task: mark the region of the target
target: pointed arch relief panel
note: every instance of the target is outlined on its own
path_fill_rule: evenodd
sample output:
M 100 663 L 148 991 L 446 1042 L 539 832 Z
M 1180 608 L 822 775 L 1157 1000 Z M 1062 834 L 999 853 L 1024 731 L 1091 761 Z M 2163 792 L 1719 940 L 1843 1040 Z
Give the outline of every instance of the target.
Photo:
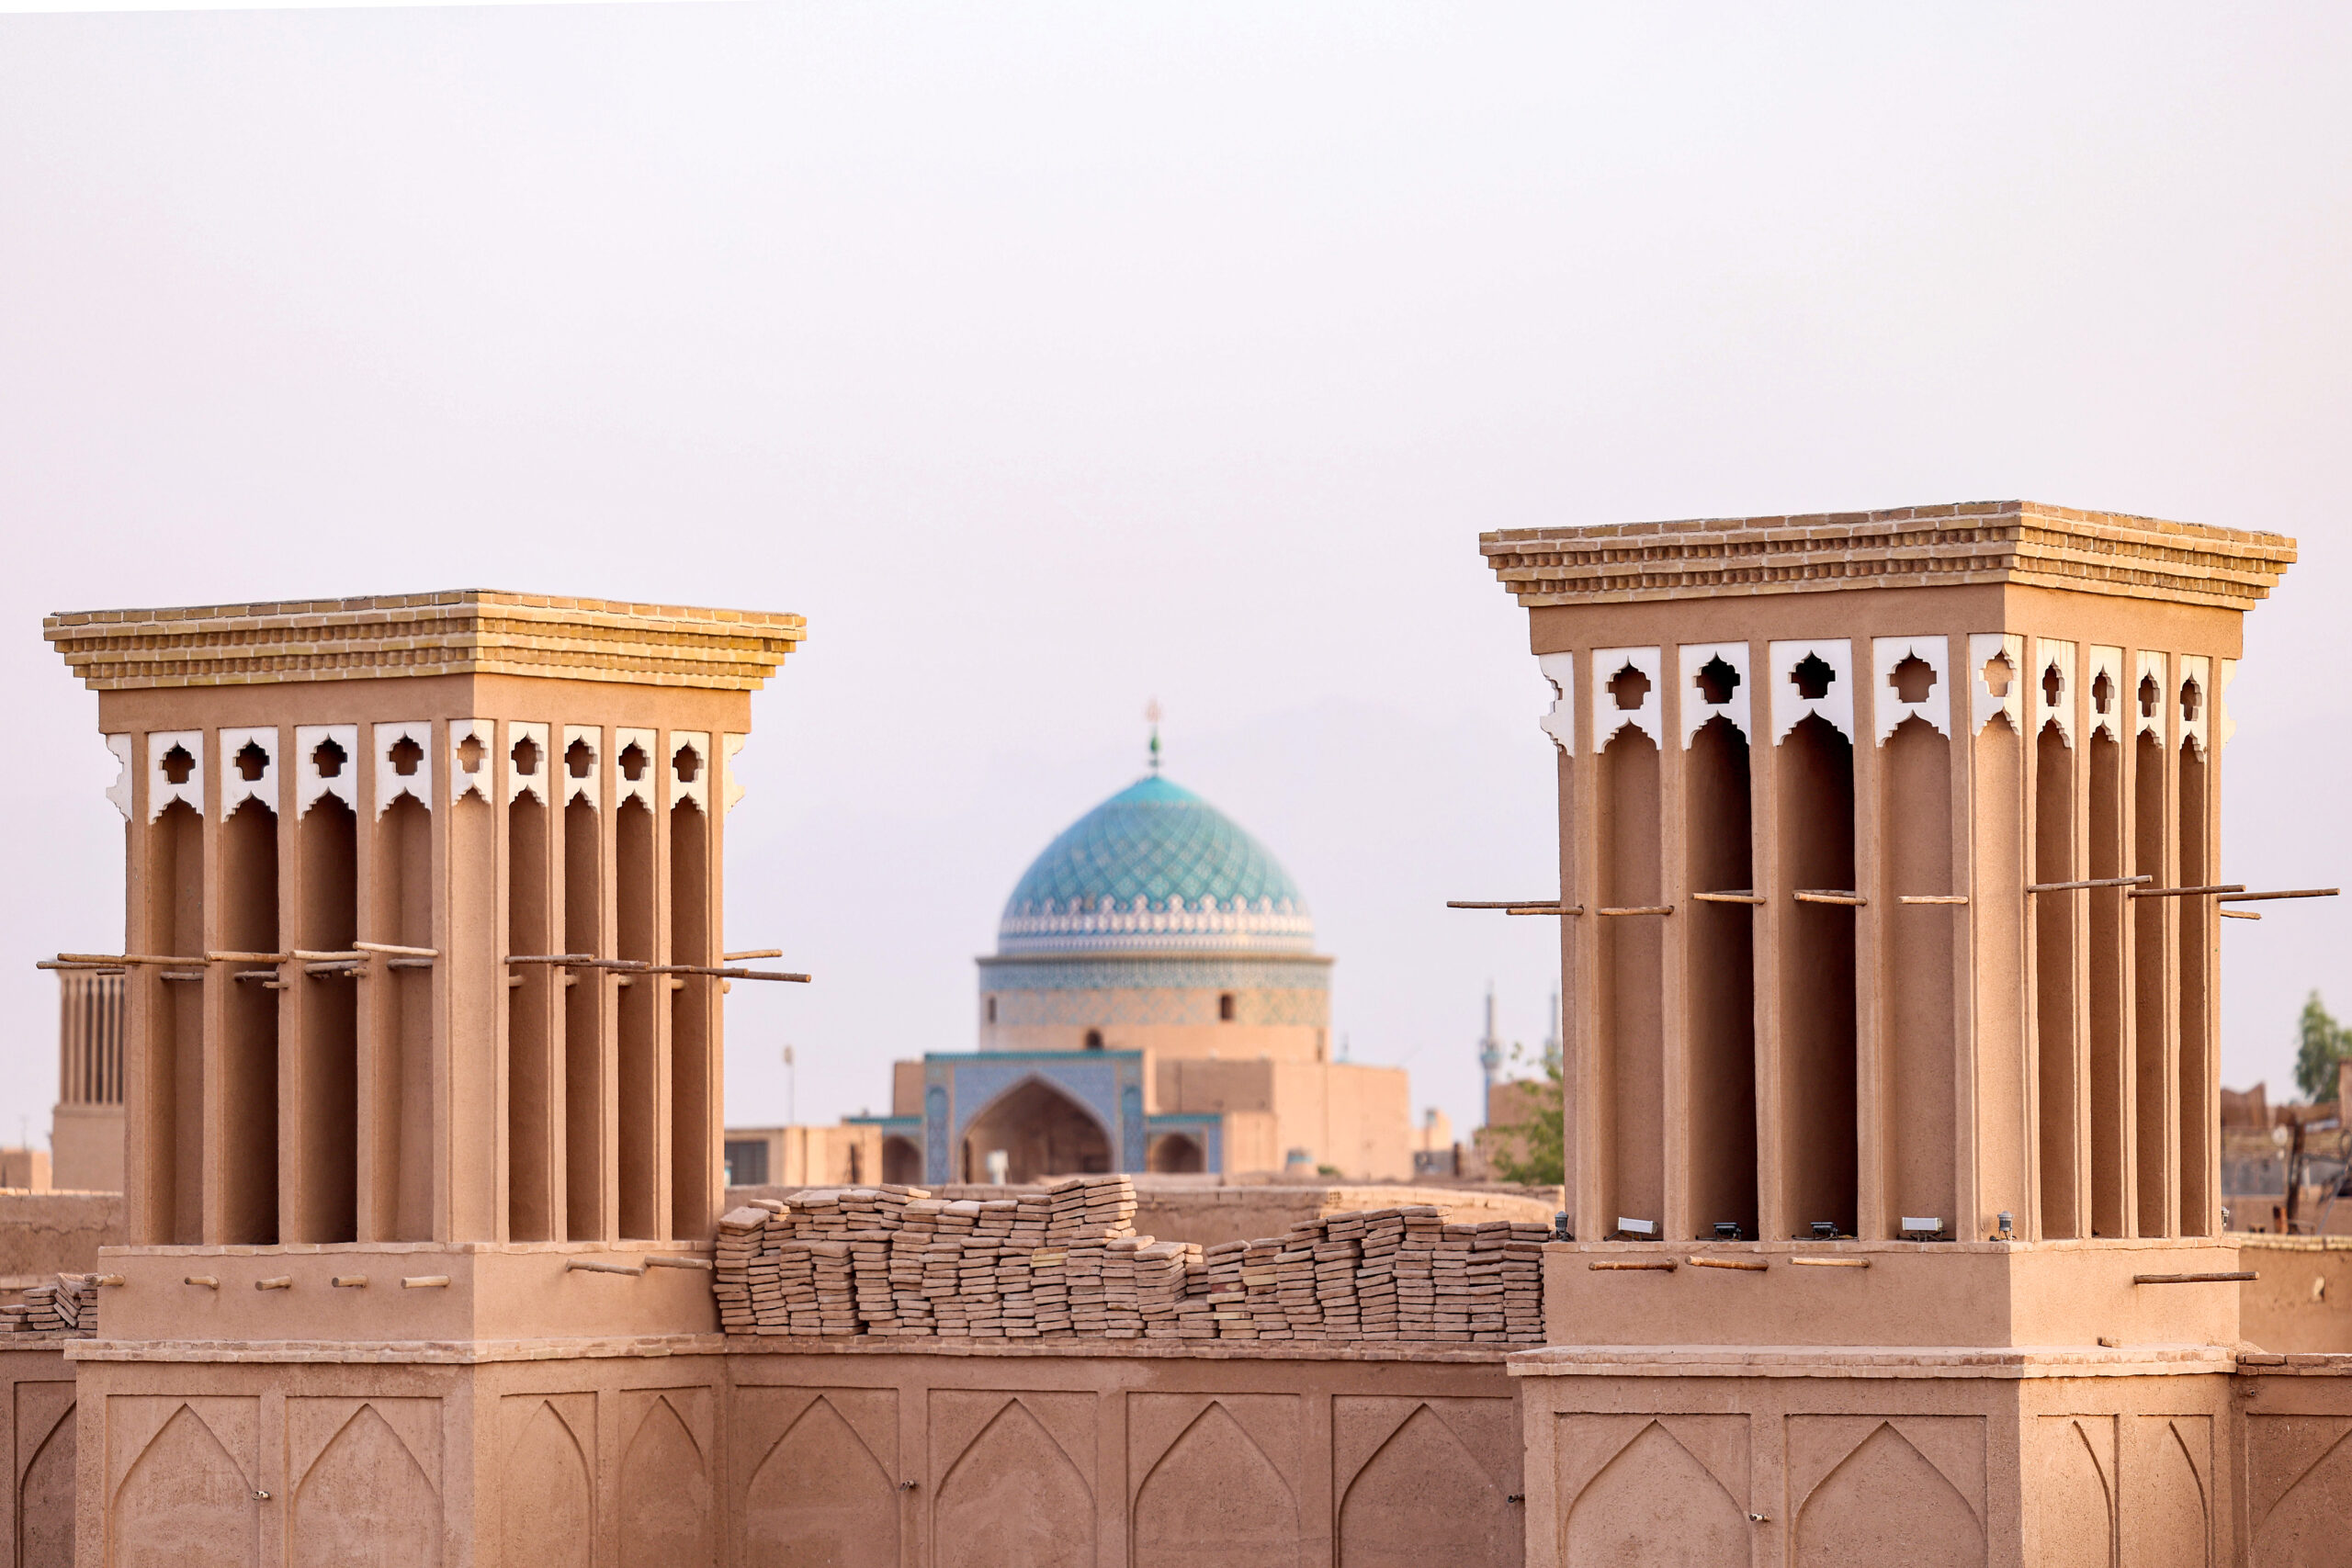
M 2246 1472 L 2244 1479 L 2254 1550 L 2251 1560 L 2256 1564 L 2326 1564 L 2335 1568 L 2352 1559 L 2352 1540 L 2347 1540 L 2345 1520 L 2352 1515 L 2352 1422 L 2332 1415 L 2248 1415 L 2245 1419 Z
M 1981 1568 L 1986 1561 L 1984 1425 L 1981 1417 L 1813 1417 L 1792 1418 L 1789 1436 L 1789 1483 L 1795 1526 L 1792 1562 L 1798 1568 L 1841 1568 L 1849 1563 L 1901 1562 L 1907 1568 Z
M 1979 733 L 1997 716 L 2006 716 L 2014 733 L 2024 735 L 2024 694 L 2030 682 L 2024 654 L 2024 637 L 2017 634 L 1972 634 L 1969 639 L 1969 677 L 1972 698 L 1972 729 Z
M 2084 677 L 2091 733 L 2120 743 L 2133 732 L 2129 721 L 2135 708 L 2122 649 L 2093 645 L 2089 649 Z
M 2193 742 L 2200 755 L 2210 756 L 2213 699 L 2211 661 L 2206 656 L 2188 655 L 2180 656 L 2175 687 L 2171 694 L 2184 750 Z
M 618 1504 L 621 1563 L 655 1564 L 662 1568 L 710 1568 L 717 1552 L 716 1496 L 711 1476 L 708 1391 L 693 1388 L 625 1392 L 621 1396 L 625 1422 L 635 1418 L 621 1465 Z
M 1572 758 L 1576 755 L 1574 701 L 1575 682 L 1575 656 L 1571 651 L 1538 655 L 1539 671 L 1554 689 L 1554 701 L 1539 725 L 1564 755 Z
M 442 1562 L 443 1513 L 437 1480 L 437 1400 L 385 1401 L 413 1428 L 423 1415 L 432 1469 L 418 1455 L 413 1435 L 398 1430 L 375 1401 L 358 1403 L 303 1472 L 292 1497 L 288 1527 L 295 1563 L 381 1563 L 435 1568 Z M 345 1401 L 292 1400 L 288 1405 L 345 1405 Z M 302 1413 L 289 1408 L 289 1428 L 300 1431 Z M 400 1412 L 399 1406 L 427 1406 L 424 1412 Z
M 1941 635 L 1877 637 L 1872 642 L 1873 685 L 1872 699 L 1876 744 L 1883 746 L 1903 722 L 1916 716 L 1949 738 L 1951 731 L 1951 682 L 1949 639 Z M 1899 668 L 1914 658 L 1926 665 L 1932 680 L 1916 703 L 1903 700 Z
M 885 1458 L 895 1459 L 896 1396 L 892 1391 L 855 1390 L 810 1391 L 745 1388 L 736 1397 L 763 1436 L 788 1416 L 783 1430 L 759 1458 L 743 1493 L 742 1531 L 747 1561 L 753 1563 L 829 1563 L 842 1568 L 896 1568 L 900 1562 L 900 1492 Z
M 2028 1433 L 2030 1450 L 2022 1456 L 2024 1490 L 2029 1512 L 2027 1537 L 2028 1559 L 2039 1568 L 2109 1568 L 2115 1557 L 2116 1416 L 2104 1415 L 2038 1416 Z
M 691 799 L 707 816 L 710 811 L 709 783 L 713 756 L 708 732 L 672 731 L 668 739 L 666 765 L 671 782 L 671 805 Z
M 201 818 L 205 809 L 205 736 L 201 730 L 148 733 L 148 818 L 152 823 L 174 802 L 186 802 Z M 174 755 L 175 751 L 186 757 L 185 762 Z
M 616 791 L 616 808 L 634 798 L 650 811 L 658 808 L 656 784 L 661 761 L 657 731 L 649 728 L 619 728 L 614 731 L 614 769 Z
M 546 723 L 514 722 L 506 725 L 508 755 L 505 795 L 509 804 L 527 793 L 543 805 L 553 804 L 556 789 L 551 781 L 560 775 L 563 759 L 550 748 L 550 727 Z M 530 773 L 525 773 L 517 755 L 526 740 L 534 750 Z
M 116 780 L 104 792 L 107 798 L 115 805 L 127 823 L 132 818 L 133 805 L 135 741 L 132 734 L 107 734 L 103 738 L 106 750 L 117 759 L 118 770 Z
M 470 795 L 488 805 L 494 792 L 496 723 L 487 717 L 448 720 L 448 771 L 453 802 Z
M 1648 736 L 1654 744 L 1663 747 L 1663 681 L 1661 648 L 1596 649 L 1592 657 L 1593 739 L 1596 753 L 1605 750 L 1621 730 L 1630 726 Z
M 1683 1568 L 1748 1568 L 1754 1530 L 1747 1516 L 1748 1418 L 1741 1416 L 1561 1416 L 1559 1494 L 1566 1508 L 1563 1529 L 1566 1562 L 1571 1564 L 1660 1563 Z
M 431 720 L 377 723 L 370 728 L 375 761 L 375 815 L 379 818 L 400 795 L 408 795 L 429 811 L 433 805 L 432 764 L 433 742 Z
M 356 780 L 360 759 L 357 725 L 298 726 L 295 731 L 295 765 L 298 816 L 306 814 L 321 796 L 333 795 L 356 814 L 357 805 Z M 332 751 L 322 758 L 321 752 L 332 743 Z
M 72 1563 L 75 1551 L 77 1456 L 76 1389 L 72 1382 L 22 1382 L 17 1383 L 15 1513 L 17 1547 L 16 1562 L 29 1566 Z
M 1515 1477 L 1497 1467 L 1502 1460 L 1481 1406 L 1508 1401 L 1344 1397 L 1334 1400 L 1335 1475 L 1340 1483 L 1339 1503 L 1340 1568 L 1419 1568 L 1437 1562 L 1454 1568 L 1516 1563 L 1521 1526 L 1508 1495 L 1518 1489 Z
M 601 781 L 604 754 L 604 730 L 597 726 L 565 725 L 562 731 L 562 744 L 554 761 L 555 774 L 559 779 L 564 807 L 582 800 L 593 808 L 601 807 Z M 574 772 L 573 748 L 584 747 L 585 772 Z
M 721 738 L 721 763 L 725 784 L 724 790 L 724 807 L 729 813 L 744 795 L 747 790 L 738 781 L 735 761 L 749 741 L 746 734 L 726 733 Z
M 1770 684 L 1767 705 L 1771 720 L 1773 744 L 1780 744 L 1805 717 L 1817 716 L 1851 741 L 1854 735 L 1851 643 L 1844 639 L 1774 641 L 1768 645 Z M 1816 673 L 1806 666 L 1814 659 L 1826 668 L 1826 681 L 1818 687 L 1800 675 Z
M 1749 645 L 1736 642 L 1679 646 L 1678 654 L 1682 747 L 1688 750 L 1701 728 L 1718 717 L 1724 718 L 1746 739 L 1754 736 L 1751 720 L 1753 685 Z M 1706 671 L 1719 660 L 1731 675 L 1727 691 L 1714 690 Z
M 1134 1568 L 1188 1568 L 1205 1562 L 1222 1568 L 1298 1568 L 1302 1545 L 1300 1511 L 1293 1485 L 1268 1450 L 1268 1430 L 1252 1431 L 1226 1400 L 1211 1399 L 1152 1461 L 1134 1498 L 1131 1513 Z M 1236 1395 L 1234 1406 L 1273 1402 L 1287 1407 L 1292 1444 L 1273 1443 L 1276 1450 L 1295 1450 L 1295 1397 Z M 1142 1401 L 1189 1397 L 1138 1395 Z
M 2030 718 L 2030 733 L 2038 735 L 2046 725 L 2054 724 L 2070 749 L 2078 743 L 2074 717 L 2077 658 L 2076 645 L 2066 640 L 2037 638 L 2033 642 L 2030 673 L 2023 694 Z
M 235 812 L 247 799 L 257 800 L 274 814 L 278 810 L 279 781 L 279 730 L 274 727 L 223 729 L 219 732 L 220 794 L 224 817 Z M 259 753 L 257 759 L 249 753 L 249 749 Z M 245 775 L 249 770 L 256 775 L 249 779 Z
M 260 1562 L 257 1486 L 259 1400 L 248 1397 L 196 1397 L 119 1396 L 107 1400 L 109 1493 L 106 1504 L 107 1562 L 127 1568 L 243 1568 Z
M 591 1455 L 595 1452 L 594 1394 L 508 1395 L 503 1402 L 509 1441 L 500 1467 L 501 1568 L 591 1568 L 594 1518 Z
M 1092 1488 L 1077 1459 L 1091 1455 L 1094 1395 L 967 1393 L 958 1400 L 942 1392 L 933 1395 L 933 1454 L 954 1453 L 933 1496 L 932 1533 L 936 1568 L 1001 1568 L 1016 1562 L 1027 1568 L 1091 1568 L 1096 1558 Z M 965 1442 L 954 1441 L 977 1412 L 975 1402 L 992 1402 L 997 1407 Z
M 2143 649 L 2134 655 L 2130 702 L 2134 736 L 2152 736 L 2161 747 L 2170 742 L 2168 659 L 2164 652 Z

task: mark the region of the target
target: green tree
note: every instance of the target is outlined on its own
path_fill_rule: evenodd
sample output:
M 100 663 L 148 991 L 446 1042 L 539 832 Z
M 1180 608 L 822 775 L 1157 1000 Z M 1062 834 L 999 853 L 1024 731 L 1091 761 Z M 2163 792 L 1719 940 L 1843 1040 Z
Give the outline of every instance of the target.
M 1565 1179 L 1562 1064 L 1547 1057 L 1544 1064 L 1544 1076 L 1527 1085 L 1528 1115 L 1522 1121 L 1497 1124 L 1489 1131 L 1488 1152 L 1493 1169 L 1506 1181 L 1526 1185 L 1561 1185 Z
M 2296 1082 L 2305 1100 L 2315 1101 L 2335 1096 L 2337 1081 L 2337 1065 L 2352 1054 L 2352 1030 L 2340 1023 L 2327 1011 L 2317 990 L 2311 991 L 2299 1020 Z

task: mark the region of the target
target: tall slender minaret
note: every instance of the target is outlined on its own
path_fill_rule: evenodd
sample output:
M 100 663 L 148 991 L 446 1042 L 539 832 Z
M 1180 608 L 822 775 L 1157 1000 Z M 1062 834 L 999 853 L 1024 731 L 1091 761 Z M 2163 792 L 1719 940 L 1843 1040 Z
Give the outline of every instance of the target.
M 1485 1003 L 1485 1032 L 1480 1041 L 1478 1056 L 1483 1075 L 1482 1124 L 1491 1124 L 1492 1095 L 1503 1060 L 1502 1046 L 1495 1029 L 1495 998 L 1493 987 L 1490 981 Z

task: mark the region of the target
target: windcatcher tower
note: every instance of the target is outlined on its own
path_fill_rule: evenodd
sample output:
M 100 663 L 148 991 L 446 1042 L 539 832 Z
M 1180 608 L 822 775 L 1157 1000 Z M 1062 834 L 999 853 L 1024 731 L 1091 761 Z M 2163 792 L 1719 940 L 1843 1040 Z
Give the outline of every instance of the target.
M 126 952 L 63 957 L 75 966 L 126 976 L 125 1174 L 131 1247 L 107 1254 L 101 1339 L 81 1347 L 80 1495 L 117 1501 L 82 1510 L 85 1561 L 114 1561 L 119 1530 L 139 1531 L 140 1492 L 118 1498 L 135 1462 L 159 1510 L 226 1461 L 254 1492 L 217 1522 L 277 1540 L 261 1477 L 334 1433 L 300 1427 L 394 1393 L 401 1445 L 443 1495 L 418 1517 L 472 1562 L 471 1467 L 537 1421 L 593 1452 L 594 1415 L 650 1346 L 715 1330 L 707 1259 L 721 1190 L 721 1000 L 729 976 L 719 923 L 729 762 L 748 734 L 750 696 L 802 638 L 800 617 L 462 591 L 387 598 L 52 615 L 45 634 L 99 699 L 99 725 L 122 770 L 110 796 L 127 821 Z M 562 1367 L 517 1404 L 515 1366 L 530 1357 Z M 165 1443 L 175 1407 L 201 1427 Z
M 2155 1440 L 2132 1410 L 2185 1411 L 2209 1530 L 2229 1491 L 2214 1434 L 2237 1325 L 2235 1284 L 2178 1279 L 2236 1269 L 2219 1215 L 2216 1055 L 2221 757 L 2243 620 L 2294 558 L 2282 536 L 1998 502 L 1846 514 L 1510 531 L 1483 536 L 1482 552 L 1530 616 L 1532 649 L 1559 697 L 1544 725 L 1557 745 L 1562 951 L 1566 995 L 1566 1169 L 1575 1245 L 1549 1259 L 1549 1348 L 1521 1371 L 1561 1374 L 1529 1408 L 1531 1442 L 1577 1444 L 1571 1411 L 1606 1382 L 1620 1409 L 1667 1409 L 1695 1396 L 1746 1413 L 1713 1438 L 1755 1493 L 1739 1508 L 1794 1561 L 1807 1493 L 1874 1428 L 1851 1417 L 1922 1418 L 1900 1461 L 1949 1482 L 1913 1499 L 1965 1499 L 1942 1533 L 1976 1545 L 1952 1561 L 2058 1561 L 2095 1522 L 2075 1499 L 2035 1516 L 2023 1476 L 2051 1466 L 2114 1493 L 2119 1447 Z M 1565 1517 L 1582 1472 L 1531 1453 Z M 2128 1487 L 2102 1507 L 2109 1542 L 2133 1506 Z M 1907 1504 L 1911 1542 L 1939 1540 L 1939 1522 Z

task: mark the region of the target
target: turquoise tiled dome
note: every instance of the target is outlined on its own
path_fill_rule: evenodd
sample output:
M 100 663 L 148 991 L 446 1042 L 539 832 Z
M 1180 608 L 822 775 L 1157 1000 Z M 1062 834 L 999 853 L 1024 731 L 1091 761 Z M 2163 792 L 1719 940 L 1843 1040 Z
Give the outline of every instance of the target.
M 1052 841 L 1030 866 L 1008 900 L 1000 925 L 1000 953 L 1156 951 L 1279 953 L 1312 951 L 1312 918 L 1289 874 L 1258 841 L 1200 797 L 1154 773 L 1102 803 Z

